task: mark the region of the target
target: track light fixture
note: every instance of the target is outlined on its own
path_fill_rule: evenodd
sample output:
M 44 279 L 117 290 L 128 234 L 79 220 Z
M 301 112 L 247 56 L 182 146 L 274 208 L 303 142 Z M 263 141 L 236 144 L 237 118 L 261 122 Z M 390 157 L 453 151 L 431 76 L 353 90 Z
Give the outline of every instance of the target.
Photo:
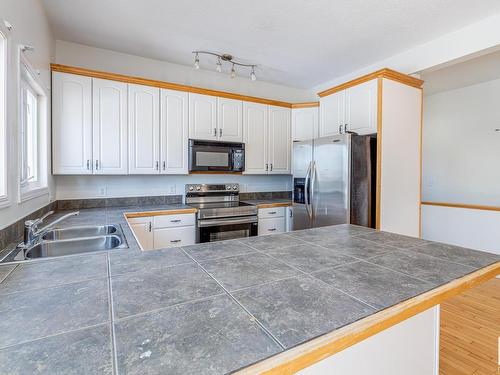
M 216 68 L 217 72 L 222 72 L 222 62 L 226 62 L 231 63 L 230 77 L 235 79 L 236 75 L 235 65 L 243 67 L 251 68 L 250 77 L 252 81 L 256 81 L 257 77 L 255 73 L 255 67 L 258 65 L 252 64 L 246 64 L 235 61 L 233 61 L 233 56 L 229 54 L 219 54 L 211 52 L 203 51 L 194 51 L 191 53 L 195 54 L 194 66 L 195 70 L 200 68 L 199 58 L 199 54 L 206 54 L 218 57 L 217 58 Z

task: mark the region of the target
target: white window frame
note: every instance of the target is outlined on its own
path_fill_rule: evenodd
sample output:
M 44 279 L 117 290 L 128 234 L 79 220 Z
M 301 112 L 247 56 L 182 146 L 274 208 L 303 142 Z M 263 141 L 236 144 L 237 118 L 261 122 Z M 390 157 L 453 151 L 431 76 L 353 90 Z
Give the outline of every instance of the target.
M 7 140 L 8 136 L 7 129 L 7 88 L 8 83 L 7 78 L 9 55 L 9 42 L 7 30 L 3 26 L 3 21 L 0 20 L 0 48 L 0 120 L 0 184 L 1 188 L 0 193 L 0 208 L 4 208 L 10 206 L 11 202 L 9 194 L 9 177 L 8 172 L 9 168 L 8 161 L 8 155 L 10 148 Z
M 19 46 L 19 72 L 18 77 L 19 99 L 19 146 L 18 171 L 19 203 L 48 194 L 47 175 L 48 171 L 47 166 L 48 153 L 47 118 L 47 95 L 43 87 L 38 78 L 38 75 L 32 67 L 25 55 L 23 46 Z M 22 181 L 23 171 L 23 146 L 24 142 L 22 129 L 24 118 L 24 107 L 23 89 L 27 86 L 37 97 L 37 137 L 36 141 L 37 145 L 37 180 L 33 182 L 31 181 Z

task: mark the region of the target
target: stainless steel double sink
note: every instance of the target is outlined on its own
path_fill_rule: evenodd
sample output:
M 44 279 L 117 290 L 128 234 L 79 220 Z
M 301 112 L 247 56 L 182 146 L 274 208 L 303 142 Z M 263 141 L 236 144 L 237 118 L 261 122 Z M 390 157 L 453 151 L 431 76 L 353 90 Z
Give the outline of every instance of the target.
M 55 229 L 51 229 L 44 233 L 36 243 L 28 248 L 18 247 L 1 259 L 0 263 L 6 263 L 33 260 L 37 258 L 54 257 L 116 249 L 129 248 L 121 227 L 119 224 L 107 224 L 109 225 L 83 226 L 78 226 Z

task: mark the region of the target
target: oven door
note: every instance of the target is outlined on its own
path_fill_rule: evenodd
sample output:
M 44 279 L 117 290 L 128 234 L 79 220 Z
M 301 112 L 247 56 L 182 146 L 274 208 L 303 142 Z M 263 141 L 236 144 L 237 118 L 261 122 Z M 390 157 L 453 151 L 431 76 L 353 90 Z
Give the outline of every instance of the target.
M 214 219 L 198 220 L 197 231 L 197 239 L 199 243 L 207 242 L 211 242 L 225 240 L 240 238 L 252 236 L 257 236 L 258 232 L 258 219 L 255 215 L 251 217 L 238 217 Z
M 228 147 L 211 145 L 190 145 L 189 162 L 189 171 L 233 171 L 233 165 L 232 148 Z

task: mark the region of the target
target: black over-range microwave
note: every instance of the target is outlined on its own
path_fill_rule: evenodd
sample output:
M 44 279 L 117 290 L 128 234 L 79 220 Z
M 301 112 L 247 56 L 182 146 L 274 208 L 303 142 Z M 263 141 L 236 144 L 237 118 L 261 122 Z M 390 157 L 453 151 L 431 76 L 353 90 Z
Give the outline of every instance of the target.
M 239 172 L 244 171 L 245 165 L 245 143 L 220 142 L 199 140 L 189 139 L 189 171 L 216 171 Z

